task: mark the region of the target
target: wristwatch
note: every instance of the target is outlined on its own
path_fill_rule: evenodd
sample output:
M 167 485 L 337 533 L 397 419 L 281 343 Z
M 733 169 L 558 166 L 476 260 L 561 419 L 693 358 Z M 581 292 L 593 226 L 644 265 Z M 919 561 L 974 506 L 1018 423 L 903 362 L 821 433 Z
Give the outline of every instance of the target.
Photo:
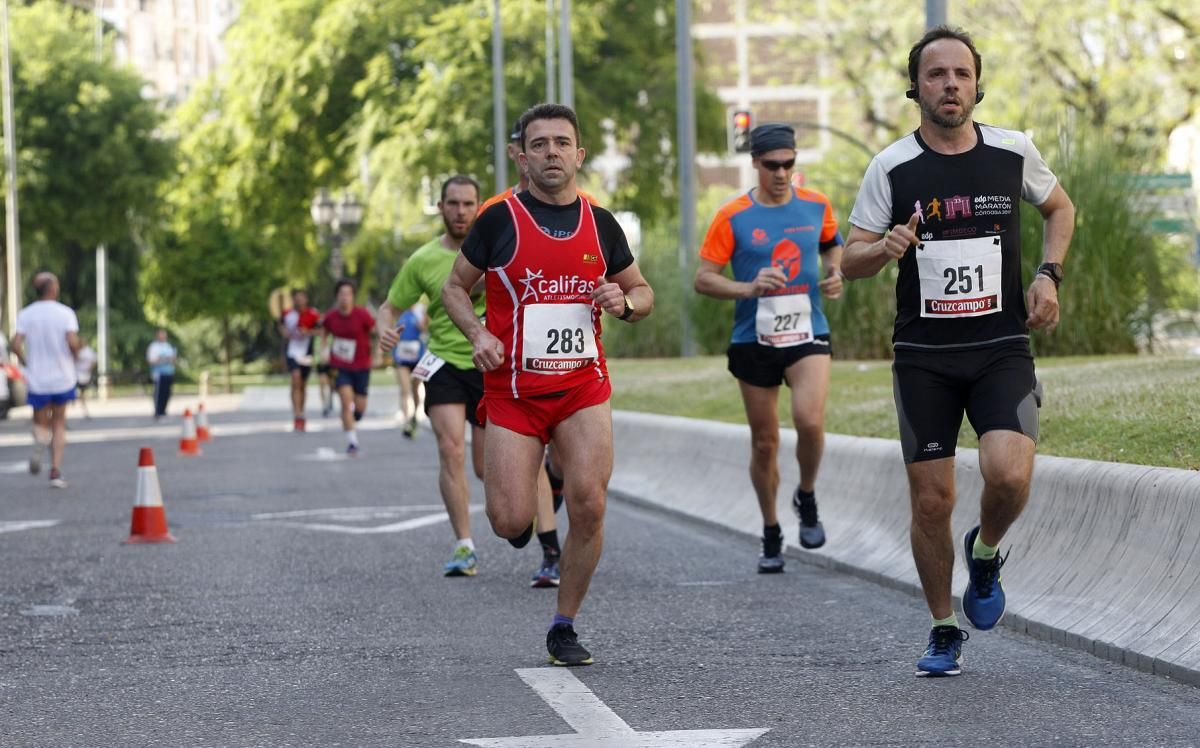
M 1063 279 L 1063 268 L 1061 264 L 1057 263 L 1043 263 L 1038 267 L 1037 274 L 1044 275 L 1053 281 L 1057 290 Z
M 636 312 L 635 307 L 627 295 L 624 298 L 624 311 L 618 317 L 619 320 L 626 320 Z

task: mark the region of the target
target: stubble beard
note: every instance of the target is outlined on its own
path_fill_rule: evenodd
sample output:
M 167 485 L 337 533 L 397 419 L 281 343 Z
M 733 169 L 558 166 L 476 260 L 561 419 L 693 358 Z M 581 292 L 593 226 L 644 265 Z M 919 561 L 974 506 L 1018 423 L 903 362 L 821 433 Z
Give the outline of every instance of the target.
M 961 109 L 959 116 L 947 117 L 939 114 L 937 106 L 929 106 L 923 97 L 920 101 L 921 109 L 928 119 L 938 126 L 948 129 L 956 129 L 964 125 L 972 116 L 974 104 L 959 98 Z

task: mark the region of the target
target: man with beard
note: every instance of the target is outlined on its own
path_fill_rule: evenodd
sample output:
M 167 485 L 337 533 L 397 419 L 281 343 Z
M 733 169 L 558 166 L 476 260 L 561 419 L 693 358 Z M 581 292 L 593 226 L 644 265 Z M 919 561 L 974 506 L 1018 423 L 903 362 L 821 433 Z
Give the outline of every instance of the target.
M 920 128 L 880 152 L 869 165 L 852 212 L 842 269 L 847 278 L 871 277 L 896 259 L 898 266 L 894 335 L 894 392 L 912 505 L 911 546 L 933 623 L 926 650 L 917 664 L 916 676 L 959 675 L 964 633 L 959 629 L 950 594 L 955 552 L 950 519 L 955 503 L 954 453 L 964 411 L 979 437 L 979 468 L 984 481 L 980 523 L 965 534 L 964 551 L 969 578 L 961 600 L 966 618 L 979 631 L 995 627 L 1006 609 L 997 547 L 1026 504 L 1033 469 L 1040 397 L 1029 342 L 1029 329 L 1053 330 L 1059 320 L 1058 287 L 1073 230 L 1075 207 L 1026 134 L 975 123 L 971 113 L 984 94 L 979 85 L 982 63 L 969 34 L 940 25 L 926 33 L 908 53 L 909 97 L 920 105 Z M 1036 206 L 1044 218 L 1043 263 L 1024 290 L 1021 277 L 1019 202 L 1023 199 Z
M 465 469 L 465 429 L 468 421 L 472 426 L 472 461 L 476 476 L 483 480 L 483 424 L 475 414 L 483 393 L 483 375 L 472 363 L 472 346 L 447 315 L 440 293 L 476 214 L 480 196 L 478 182 L 460 174 L 444 181 L 439 206 L 446 232 L 414 252 L 399 271 L 377 315 L 381 352 L 389 356 L 403 330 L 395 325 L 400 316 L 424 296 L 428 298 L 427 314 L 429 338 L 426 352 L 413 370 L 413 377 L 425 383 L 424 408 L 437 440 L 439 459 L 439 488 L 457 541 L 451 559 L 443 567 L 444 576 L 475 576 L 479 559 L 471 536 L 469 509 L 470 490 Z M 471 306 L 475 315 L 482 316 L 486 310 L 482 288 L 472 289 Z
M 557 611 L 546 637 L 552 664 L 568 666 L 592 664 L 591 654 L 579 642 L 573 625 L 602 552 L 606 492 L 613 461 L 610 385 L 600 340 L 602 312 L 627 322 L 636 322 L 652 312 L 654 294 L 638 268 L 622 230 L 611 213 L 580 198 L 575 178 L 584 158 L 575 111 L 563 105 L 543 104 L 530 109 L 521 117 L 521 168 L 528 173 L 529 189 L 492 206 L 475 222 L 441 293 L 447 312 L 473 345 L 473 363 L 484 371 L 485 395 L 480 414 L 486 419 L 485 480 L 487 511 L 493 530 L 519 549 L 533 539 L 537 481 L 546 444 L 553 440 L 564 469 L 564 495 L 571 526 L 563 548 Z M 486 328 L 473 309 L 470 291 L 486 277 L 487 301 Z

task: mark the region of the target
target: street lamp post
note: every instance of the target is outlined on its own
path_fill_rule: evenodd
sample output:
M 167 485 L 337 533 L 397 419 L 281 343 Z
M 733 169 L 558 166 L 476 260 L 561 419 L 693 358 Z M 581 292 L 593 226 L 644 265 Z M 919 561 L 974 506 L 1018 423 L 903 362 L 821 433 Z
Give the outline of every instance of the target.
M 344 276 L 344 260 L 342 249 L 346 241 L 352 238 L 362 223 L 365 211 L 364 206 L 349 192 L 344 192 L 341 200 L 335 201 L 326 189 L 322 189 L 311 205 L 311 214 L 314 222 L 320 230 L 323 238 L 330 245 L 329 273 L 335 281 Z
M 15 129 L 13 120 L 12 81 L 9 47 L 8 16 L 8 1 L 3 0 L 3 6 L 0 10 L 0 69 L 0 84 L 3 88 L 3 134 L 6 166 L 5 171 L 6 180 L 5 211 L 6 218 L 7 322 L 9 335 L 14 332 L 17 312 L 21 307 L 21 274 L 15 138 Z

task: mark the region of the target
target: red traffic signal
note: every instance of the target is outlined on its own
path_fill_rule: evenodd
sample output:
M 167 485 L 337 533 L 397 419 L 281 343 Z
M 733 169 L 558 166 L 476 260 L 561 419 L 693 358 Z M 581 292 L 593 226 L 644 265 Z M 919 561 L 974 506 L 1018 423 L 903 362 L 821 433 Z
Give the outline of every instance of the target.
M 735 110 L 732 115 L 732 125 L 730 133 L 730 147 L 733 152 L 741 153 L 750 152 L 751 148 L 750 132 L 752 125 L 752 113 L 747 110 Z

